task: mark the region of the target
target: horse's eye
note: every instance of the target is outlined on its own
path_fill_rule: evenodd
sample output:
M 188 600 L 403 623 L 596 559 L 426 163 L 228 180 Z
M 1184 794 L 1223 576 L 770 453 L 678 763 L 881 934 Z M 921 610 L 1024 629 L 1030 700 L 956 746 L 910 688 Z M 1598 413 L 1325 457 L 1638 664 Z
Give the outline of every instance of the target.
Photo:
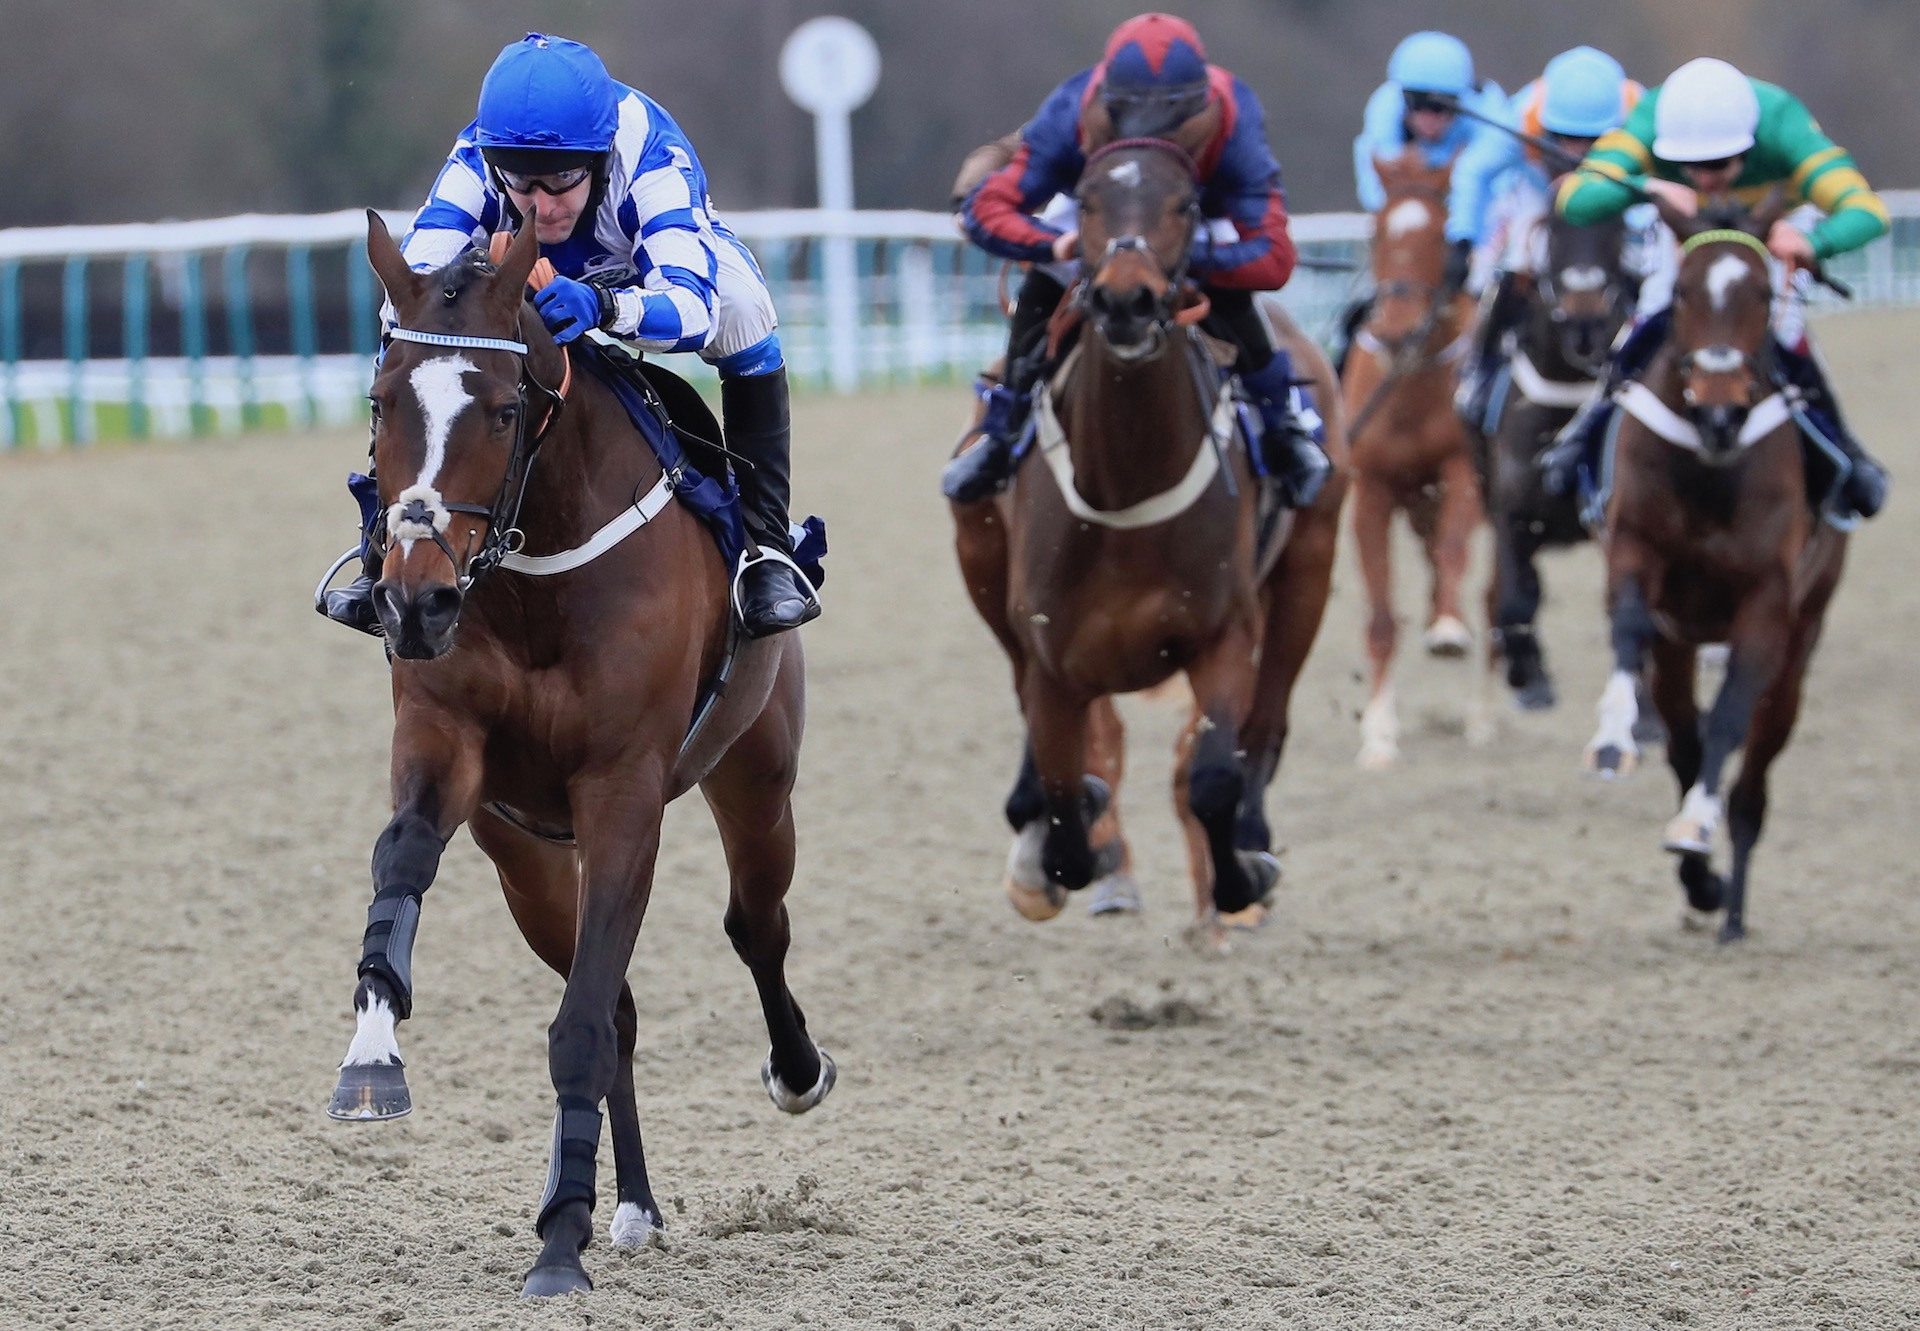
M 380 420 L 381 414 L 381 408 L 379 400 L 369 397 L 368 401 L 371 420 L 376 423 Z
M 496 428 L 503 429 L 511 428 L 517 420 L 519 415 L 519 409 L 517 405 L 510 405 L 500 408 L 496 413 Z

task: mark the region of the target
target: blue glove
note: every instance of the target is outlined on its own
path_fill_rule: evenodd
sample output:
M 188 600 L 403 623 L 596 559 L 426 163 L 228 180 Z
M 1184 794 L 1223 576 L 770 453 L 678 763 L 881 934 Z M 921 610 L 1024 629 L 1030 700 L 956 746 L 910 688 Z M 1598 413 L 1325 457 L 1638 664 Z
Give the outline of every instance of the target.
M 557 276 L 534 296 L 534 303 L 537 311 L 557 343 L 564 345 L 601 323 L 603 311 L 601 293 L 589 284 L 562 276 Z

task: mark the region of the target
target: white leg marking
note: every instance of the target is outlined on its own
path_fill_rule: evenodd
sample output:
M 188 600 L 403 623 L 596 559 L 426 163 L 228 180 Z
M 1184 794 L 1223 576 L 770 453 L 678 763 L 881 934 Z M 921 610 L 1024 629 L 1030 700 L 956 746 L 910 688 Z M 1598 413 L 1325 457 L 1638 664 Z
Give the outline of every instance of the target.
M 1362 769 L 1380 770 L 1391 766 L 1399 757 L 1399 728 L 1394 691 L 1390 685 L 1384 688 L 1366 705 L 1361 718 L 1362 745 L 1357 760 Z
M 1722 814 L 1722 801 L 1720 797 L 1707 791 L 1702 785 L 1697 783 L 1689 789 L 1683 804 L 1680 816 L 1698 826 L 1706 839 L 1710 839 L 1716 830 Z
M 816 1045 L 821 1065 L 815 1085 L 805 1092 L 797 1093 L 790 1089 L 773 1069 L 771 1048 L 763 1064 L 762 1073 L 763 1086 L 776 1107 L 790 1115 L 804 1113 L 818 1104 L 832 1088 L 837 1078 L 837 1070 L 830 1056 Z
M 645 1247 L 656 1229 L 642 1207 L 632 1202 L 620 1202 L 610 1222 L 610 1238 L 617 1247 Z
M 417 480 L 420 485 L 432 487 L 445 460 L 447 439 L 454 420 L 473 399 L 460 382 L 465 374 L 478 372 L 477 368 L 466 356 L 442 356 L 425 361 L 414 369 L 409 379 L 421 406 L 425 423 L 426 458 Z
M 1606 747 L 1617 749 L 1624 757 L 1637 758 L 1640 751 L 1633 737 L 1633 728 L 1638 716 L 1638 708 L 1635 677 L 1626 671 L 1615 669 L 1597 705 L 1598 727 L 1587 749 L 1589 759 Z
M 1455 616 L 1443 615 L 1435 620 L 1424 634 L 1424 645 L 1429 654 L 1451 656 L 1463 655 L 1471 649 L 1473 639 L 1472 633 L 1466 624 Z
M 395 1031 L 395 1016 L 385 999 L 376 997 L 367 1009 L 356 1011 L 357 1030 L 341 1066 L 395 1063 L 401 1062 Z

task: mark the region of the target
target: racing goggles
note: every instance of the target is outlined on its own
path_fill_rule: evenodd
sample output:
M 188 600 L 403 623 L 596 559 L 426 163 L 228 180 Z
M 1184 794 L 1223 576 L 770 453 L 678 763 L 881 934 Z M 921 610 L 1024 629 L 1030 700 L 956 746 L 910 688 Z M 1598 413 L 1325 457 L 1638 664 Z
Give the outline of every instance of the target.
M 1209 95 L 1208 84 L 1201 82 L 1168 88 L 1130 89 L 1109 87 L 1102 93 L 1102 101 L 1112 123 L 1116 139 L 1163 138 L 1206 108 Z
M 1684 162 L 1680 164 L 1685 170 L 1716 173 L 1728 170 L 1740 157 L 1736 155 L 1709 160 Z
M 1414 90 L 1405 90 L 1403 94 L 1404 107 L 1408 113 L 1423 112 L 1454 114 L 1458 111 L 1457 99 L 1445 94 Z
M 552 196 L 560 196 L 574 189 L 591 176 L 594 168 L 590 163 L 563 170 L 538 174 L 531 174 L 506 170 L 497 166 L 493 168 L 502 183 L 512 192 L 523 194 L 543 193 Z

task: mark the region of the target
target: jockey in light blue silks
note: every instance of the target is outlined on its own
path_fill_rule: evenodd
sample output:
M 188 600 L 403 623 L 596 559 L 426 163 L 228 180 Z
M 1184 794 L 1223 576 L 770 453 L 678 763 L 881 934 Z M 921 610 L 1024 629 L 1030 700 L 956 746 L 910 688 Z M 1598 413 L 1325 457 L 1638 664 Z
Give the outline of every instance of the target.
M 415 271 L 434 271 L 500 230 L 516 230 L 534 210 L 540 251 L 558 274 L 535 298 L 536 310 L 562 345 L 596 328 L 651 352 L 696 352 L 719 371 L 726 445 L 745 462 L 738 474 L 746 526 L 759 550 L 740 575 L 737 600 L 747 634 L 755 637 L 797 626 L 819 615 L 817 595 L 792 563 L 788 516 L 790 449 L 788 386 L 771 295 L 752 255 L 712 209 L 705 173 L 686 134 L 658 103 L 613 79 L 590 47 L 533 32 L 504 48 L 482 81 L 476 118 L 460 135 L 400 247 Z M 370 569 L 350 586 L 327 594 L 324 612 L 336 620 L 377 633 Z
M 1462 105 L 1497 121 L 1504 119 L 1506 98 L 1498 83 L 1476 79 L 1471 52 L 1457 37 L 1426 30 L 1403 38 L 1388 60 L 1388 78 L 1369 97 L 1353 151 L 1358 202 L 1367 212 L 1378 212 L 1386 198 L 1374 163 L 1414 151 L 1428 168 L 1452 164 L 1446 232 L 1450 245 L 1443 283 L 1451 290 L 1463 289 L 1468 282 L 1472 252 L 1482 231 L 1489 183 L 1504 163 L 1505 136 L 1499 129 L 1458 113 Z M 1371 305 L 1365 297 L 1351 305 L 1343 318 L 1337 364 L 1343 365 L 1346 346 Z
M 1484 292 L 1474 354 L 1456 396 L 1462 416 L 1477 427 L 1484 418 L 1507 332 L 1514 327 L 1526 307 L 1515 278 L 1533 273 L 1545 243 L 1538 225 L 1552 209 L 1552 182 L 1579 162 L 1601 136 L 1621 126 L 1644 91 L 1609 54 L 1582 45 L 1561 53 L 1549 61 L 1541 77 L 1528 83 L 1511 99 L 1505 121 L 1515 133 L 1500 136 L 1502 153 L 1489 185 L 1481 242 L 1473 261 L 1474 278 Z M 1640 205 L 1627 211 L 1628 244 L 1624 259 L 1628 276 L 1638 284 L 1676 260 L 1673 248 L 1652 205 Z

